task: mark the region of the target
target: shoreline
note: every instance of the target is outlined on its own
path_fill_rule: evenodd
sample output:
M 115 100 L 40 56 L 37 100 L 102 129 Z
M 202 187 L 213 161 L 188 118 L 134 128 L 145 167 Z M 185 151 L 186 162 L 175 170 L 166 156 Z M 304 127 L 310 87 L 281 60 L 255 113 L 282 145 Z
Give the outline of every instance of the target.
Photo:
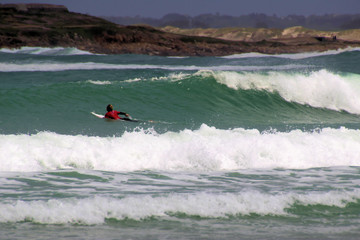
M 250 44 L 243 42 L 229 46 L 224 46 L 223 44 L 211 45 L 205 43 L 201 43 L 187 46 L 183 49 L 175 47 L 174 49 L 168 49 L 168 47 L 159 46 L 148 43 L 144 43 L 124 44 L 115 48 L 113 45 L 105 46 L 101 43 L 97 45 L 99 42 L 85 44 L 69 44 L 65 42 L 54 45 L 42 42 L 38 42 L 27 44 L 0 44 L 0 49 L 17 50 L 28 47 L 31 48 L 48 48 L 52 49 L 57 48 L 72 48 L 92 54 L 104 54 L 108 55 L 115 54 L 130 54 L 177 57 L 206 56 L 215 56 L 222 57 L 243 54 L 249 54 L 254 53 L 268 55 L 295 54 L 308 53 L 323 53 L 329 51 L 345 51 L 348 49 L 360 48 L 360 43 L 356 42 L 337 42 L 333 44 L 287 45 L 273 46 L 278 44 L 278 42 L 263 41 L 259 43 Z M 248 45 L 245 47 L 241 46 L 243 45 Z
M 52 5 L 48 5 L 38 8 L 43 5 L 35 5 L 35 9 L 25 11 L 12 8 L 0 8 L 0 48 L 16 49 L 22 47 L 55 47 L 74 48 L 96 54 L 137 54 L 163 56 L 227 56 L 236 54 L 251 53 L 274 54 L 316 52 L 343 49 L 350 47 L 360 47 L 360 41 L 353 41 L 338 39 L 332 39 L 328 37 L 315 37 L 303 36 L 292 38 L 265 39 L 258 41 L 257 37 L 250 41 L 239 41 L 203 36 L 186 35 L 177 33 L 168 32 L 148 26 L 124 26 L 115 24 L 100 18 L 82 14 L 70 12 L 65 8 L 52 7 Z
M 20 47 L 14 48 L 0 47 L 0 52 L 7 53 L 14 53 L 37 54 L 41 55 L 42 54 L 46 55 L 48 51 L 49 52 L 54 52 L 58 53 L 64 51 L 64 55 L 108 55 L 110 54 L 94 53 L 84 50 L 79 49 L 75 47 L 49 46 L 51 47 L 33 46 L 22 46 Z M 291 56 L 301 55 L 306 54 L 304 55 L 315 56 L 330 55 L 354 51 L 360 51 L 360 46 L 356 47 L 348 47 L 336 49 L 330 49 L 322 51 L 297 52 L 289 53 L 288 52 L 271 54 L 256 52 L 251 52 L 237 53 L 228 55 L 218 56 L 213 56 L 215 57 L 232 58 L 241 57 L 241 55 L 248 57 L 271 56 L 278 57 L 291 58 Z M 180 58 L 193 57 L 191 56 L 176 56 L 169 55 L 164 57 L 176 58 Z M 141 54 L 137 55 L 152 56 L 156 56 L 158 55 Z M 305 56 L 300 58 L 307 58 Z

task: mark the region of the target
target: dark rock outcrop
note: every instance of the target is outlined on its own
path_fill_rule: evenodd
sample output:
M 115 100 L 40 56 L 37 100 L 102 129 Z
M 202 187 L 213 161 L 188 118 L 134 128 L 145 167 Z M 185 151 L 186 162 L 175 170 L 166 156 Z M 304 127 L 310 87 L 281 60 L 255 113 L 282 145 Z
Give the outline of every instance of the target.
M 166 32 L 147 26 L 124 26 L 115 24 L 100 18 L 82 14 L 69 12 L 64 6 L 55 5 L 27 4 L 16 5 L 12 4 L 0 5 L 0 48 L 18 48 L 24 46 L 51 47 L 73 47 L 95 53 L 114 54 L 141 54 L 171 56 L 219 56 L 250 52 L 256 52 L 273 54 L 278 53 L 292 53 L 308 51 L 322 51 L 360 45 L 359 43 L 340 41 L 318 41 L 314 39 L 285 41 L 266 41 L 254 42 L 232 41 L 207 37 L 189 36 Z

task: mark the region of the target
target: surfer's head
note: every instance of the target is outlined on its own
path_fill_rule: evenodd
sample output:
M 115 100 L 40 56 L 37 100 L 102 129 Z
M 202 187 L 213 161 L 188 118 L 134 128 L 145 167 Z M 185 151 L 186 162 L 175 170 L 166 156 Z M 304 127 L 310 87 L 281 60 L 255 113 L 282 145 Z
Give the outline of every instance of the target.
M 113 111 L 113 107 L 110 103 L 106 108 L 108 112 Z

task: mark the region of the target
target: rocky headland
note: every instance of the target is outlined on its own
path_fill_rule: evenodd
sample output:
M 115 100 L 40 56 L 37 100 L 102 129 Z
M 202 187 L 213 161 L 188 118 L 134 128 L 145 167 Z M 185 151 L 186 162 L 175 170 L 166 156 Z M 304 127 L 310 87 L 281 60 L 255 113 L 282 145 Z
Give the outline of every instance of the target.
M 275 29 L 242 29 L 238 28 L 224 29 L 181 29 L 169 27 L 160 29 L 147 26 L 125 26 L 116 24 L 97 17 L 70 12 L 65 6 L 45 4 L 0 4 L 0 48 L 19 48 L 24 46 L 43 47 L 72 47 L 95 53 L 110 54 L 140 54 L 170 56 L 220 56 L 243 53 L 254 52 L 271 54 L 321 51 L 360 46 L 360 31 L 356 30 L 345 32 L 321 32 L 298 27 L 281 30 Z

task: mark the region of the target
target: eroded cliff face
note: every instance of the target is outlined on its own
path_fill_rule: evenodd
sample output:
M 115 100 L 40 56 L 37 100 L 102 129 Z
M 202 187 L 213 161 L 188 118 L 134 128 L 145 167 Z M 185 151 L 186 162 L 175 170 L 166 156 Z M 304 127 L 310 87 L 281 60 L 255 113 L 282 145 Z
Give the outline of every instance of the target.
M 246 30 L 241 31 L 227 32 L 227 38 L 238 41 L 230 41 L 226 39 L 221 39 L 222 34 L 209 37 L 201 31 L 188 33 L 157 29 L 147 26 L 123 26 L 112 23 L 100 18 L 82 14 L 69 12 L 64 6 L 41 5 L 36 4 L 31 6 L 11 7 L 0 6 L 0 48 L 18 48 L 24 46 L 53 47 L 73 47 L 95 53 L 114 54 L 141 54 L 171 56 L 219 56 L 250 52 L 270 53 L 291 53 L 307 51 L 321 51 L 360 45 L 359 43 L 346 42 L 342 40 L 330 41 L 324 41 L 312 37 L 294 38 L 290 41 L 282 41 L 271 38 L 264 40 L 263 35 L 273 35 L 271 31 L 266 29 L 254 31 Z M 238 42 L 239 38 L 247 32 L 247 37 Z M 238 35 L 238 39 L 233 37 Z

